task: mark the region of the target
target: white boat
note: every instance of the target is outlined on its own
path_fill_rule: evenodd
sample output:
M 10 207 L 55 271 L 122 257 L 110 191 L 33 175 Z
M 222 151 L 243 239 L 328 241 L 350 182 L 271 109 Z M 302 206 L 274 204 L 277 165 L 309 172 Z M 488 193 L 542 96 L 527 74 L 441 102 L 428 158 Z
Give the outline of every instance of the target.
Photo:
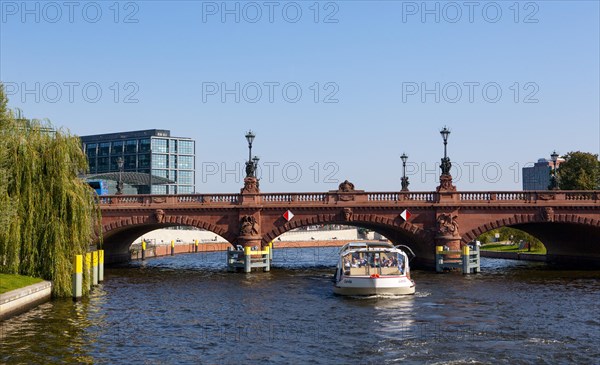
M 415 283 L 410 277 L 409 260 L 407 254 L 400 248 L 389 243 L 379 242 L 349 242 L 340 249 L 340 256 L 334 279 L 334 293 L 342 295 L 378 295 L 382 294 L 397 295 L 409 295 L 415 293 Z

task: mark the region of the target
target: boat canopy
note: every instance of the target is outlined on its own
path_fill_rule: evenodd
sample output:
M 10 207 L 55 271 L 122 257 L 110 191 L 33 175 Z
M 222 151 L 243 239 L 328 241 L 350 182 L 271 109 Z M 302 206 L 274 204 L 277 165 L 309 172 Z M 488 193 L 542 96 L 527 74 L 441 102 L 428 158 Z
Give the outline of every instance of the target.
M 363 248 L 364 249 L 371 249 L 378 248 L 389 249 L 393 249 L 394 247 L 392 244 L 384 242 L 350 242 L 346 244 L 340 249 L 340 253 L 346 251 L 346 250 L 359 249 Z

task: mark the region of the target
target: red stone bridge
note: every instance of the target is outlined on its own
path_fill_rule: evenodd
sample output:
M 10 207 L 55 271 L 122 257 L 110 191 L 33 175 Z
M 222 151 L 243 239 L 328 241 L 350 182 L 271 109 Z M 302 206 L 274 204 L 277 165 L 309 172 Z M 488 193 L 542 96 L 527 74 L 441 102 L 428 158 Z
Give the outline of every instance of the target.
M 243 191 L 239 194 L 147 195 L 126 195 L 104 196 L 100 197 L 105 255 L 108 263 L 129 260 L 129 247 L 137 237 L 156 229 L 171 226 L 192 226 L 211 231 L 223 237 L 233 245 L 252 246 L 265 245 L 290 229 L 317 224 L 339 224 L 360 226 L 379 232 L 396 244 L 409 245 L 417 255 L 417 264 L 433 267 L 435 246 L 445 244 L 455 248 L 471 241 L 484 232 L 504 226 L 510 226 L 527 232 L 541 240 L 547 248 L 547 258 L 551 261 L 588 264 L 600 267 L 600 191 L 458 192 L 370 192 L 360 191 L 342 184 L 339 190 L 315 193 L 250 193 Z M 289 209 L 295 216 L 289 222 L 282 216 Z M 412 214 L 406 222 L 400 215 L 406 209 Z

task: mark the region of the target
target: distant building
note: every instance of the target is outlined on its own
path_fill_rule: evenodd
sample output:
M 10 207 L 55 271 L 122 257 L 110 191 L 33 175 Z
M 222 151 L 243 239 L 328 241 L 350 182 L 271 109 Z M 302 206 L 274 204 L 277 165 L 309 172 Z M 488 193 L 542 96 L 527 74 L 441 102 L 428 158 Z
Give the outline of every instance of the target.
M 552 161 L 541 157 L 532 167 L 523 167 L 522 172 L 523 190 L 548 190 L 550 183 L 550 178 L 553 165 Z M 557 167 L 559 167 L 561 162 L 565 162 L 563 158 L 557 158 Z
M 83 149 L 88 158 L 90 175 L 94 175 L 119 172 L 117 160 L 120 156 L 123 160 L 123 173 L 140 173 L 138 174 L 127 174 L 140 181 L 135 185 L 139 194 L 183 194 L 195 192 L 195 141 L 186 137 L 172 137 L 169 130 L 150 129 L 146 130 L 83 136 L 81 138 Z M 124 193 L 130 192 L 125 188 Z

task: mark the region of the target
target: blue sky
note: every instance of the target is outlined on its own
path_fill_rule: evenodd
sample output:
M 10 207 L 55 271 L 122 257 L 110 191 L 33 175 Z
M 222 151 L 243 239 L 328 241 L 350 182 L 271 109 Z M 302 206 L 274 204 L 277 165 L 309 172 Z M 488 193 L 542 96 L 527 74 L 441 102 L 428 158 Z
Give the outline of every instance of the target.
M 598 153 L 600 149 L 599 75 L 600 13 L 598 1 L 479 2 L 341 1 L 251 2 L 161 1 L 101 2 L 26 2 L 1 0 L 0 5 L 0 77 L 10 93 L 10 106 L 22 109 L 27 117 L 46 118 L 78 135 L 153 128 L 170 129 L 173 135 L 193 137 L 197 144 L 197 191 L 202 192 L 237 192 L 241 185 L 243 161 L 248 156 L 244 134 L 249 128 L 257 133 L 253 151 L 261 158 L 262 191 L 323 191 L 337 188 L 338 183 L 348 178 L 358 189 L 386 191 L 400 190 L 401 153 L 409 154 L 408 173 L 413 191 L 435 190 L 443 146 L 439 131 L 446 124 L 452 131 L 448 149 L 458 190 L 520 190 L 522 167 L 556 150 L 561 153 L 576 150 Z

